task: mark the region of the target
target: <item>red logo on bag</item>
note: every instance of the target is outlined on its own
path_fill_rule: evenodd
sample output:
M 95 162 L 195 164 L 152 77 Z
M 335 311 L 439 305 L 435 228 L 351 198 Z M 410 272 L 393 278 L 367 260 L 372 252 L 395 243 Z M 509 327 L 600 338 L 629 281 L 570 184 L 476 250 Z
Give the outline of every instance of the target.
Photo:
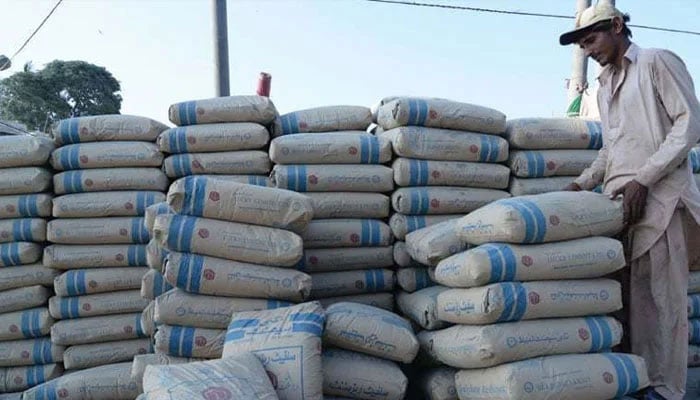
M 10 235 L 8 231 L 2 231 L 0 234 L 1 237 L 4 238 L 8 238 Z
M 318 183 L 318 178 L 314 175 L 310 175 L 308 178 L 309 183 L 314 185 Z
M 202 167 L 201 163 L 197 160 L 193 160 L 191 164 L 193 168 L 198 169 L 202 169 Z
M 440 206 L 440 201 L 437 199 L 433 199 L 432 201 L 431 199 L 430 206 L 433 208 L 439 208 Z
M 434 119 L 438 118 L 438 115 L 437 111 L 431 109 L 429 112 L 429 117 L 430 119 Z
M 205 400 L 229 400 L 233 398 L 232 393 L 228 389 L 221 387 L 213 387 L 202 391 L 201 394 Z
M 30 357 L 30 352 L 25 350 L 23 352 L 22 350 L 21 357 L 24 358 L 25 358 L 25 359 Z
M 57 393 L 60 398 L 64 398 L 68 397 L 69 393 L 67 389 L 63 388 L 61 389 L 59 389 Z
M 584 341 L 588 340 L 589 338 L 589 331 L 584 328 L 580 328 L 578 331 L 579 337 Z
M 433 176 L 431 177 L 438 179 L 436 178 L 440 178 L 441 174 L 440 172 L 436 170 L 437 171 L 433 171 L 431 175 Z
M 479 147 L 476 145 L 472 144 L 469 148 L 469 151 L 472 153 L 477 153 L 479 151 Z
M 203 228 L 198 231 L 198 235 L 202 238 L 205 239 L 209 237 L 209 232 L 207 229 Z
M 98 283 L 94 280 L 90 280 L 88 284 L 90 288 L 96 288 L 98 285 Z
M 190 144 L 195 144 L 197 140 L 196 139 L 196 138 L 191 136 L 187 138 L 187 142 Z
M 85 183 L 86 186 L 90 187 L 95 183 L 90 179 L 86 179 L 84 183 Z
M 199 107 L 196 108 L 196 113 L 199 115 L 203 115 L 205 112 L 203 108 Z
M 540 298 L 539 294 L 535 292 L 531 292 L 528 296 L 529 302 L 534 305 L 538 304 L 540 302 Z
M 580 136 L 581 139 L 584 140 L 588 139 L 588 134 L 584 133 L 581 133 Z
M 16 376 L 14 379 L 15 384 L 19 384 L 18 385 L 23 383 L 23 381 L 22 377 Z
M 351 233 L 350 240 L 354 243 L 358 243 L 360 239 L 359 235 L 355 233 L 353 233 L 352 235 Z
M 80 129 L 80 133 L 84 135 L 85 135 L 89 132 L 88 131 L 87 127 L 83 127 Z
M 553 161 L 548 161 L 546 165 L 548 170 L 554 170 L 556 167 L 556 163 Z
M 117 254 L 115 257 L 115 258 L 117 261 L 121 262 L 125 259 L 124 258 L 123 254 Z
M 199 347 L 205 346 L 207 343 L 207 341 L 205 337 L 201 336 L 197 336 L 195 339 L 195 345 Z
M 87 161 L 89 161 L 88 156 L 84 155 L 83 155 L 79 157 L 80 163 L 84 164 L 89 162 Z
M 352 155 L 356 155 L 358 153 L 358 149 L 356 147 L 352 146 L 348 149 L 348 153 Z
M 307 129 L 308 128 L 308 124 L 304 121 L 300 121 L 298 125 L 299 128 L 303 130 L 303 129 Z
M 128 230 L 124 228 L 121 228 L 119 231 L 120 236 L 127 236 L 128 234 Z
M 149 351 L 145 348 L 139 348 L 138 350 L 138 354 L 145 354 Z
M 530 256 L 524 255 L 521 260 L 524 266 L 525 265 L 527 267 L 531 266 L 533 264 L 533 260 Z
M 609 372 L 605 372 L 603 375 L 603 378 L 606 383 L 609 384 L 613 383 L 614 379 L 613 375 Z
M 134 206 L 131 202 L 127 202 L 124 204 L 124 208 L 127 210 L 131 210 L 135 207 Z
M 309 262 L 312 264 L 317 264 L 318 260 L 317 256 L 312 256 L 309 258 Z
M 203 272 L 203 275 L 206 280 L 211 280 L 215 279 L 215 273 L 213 270 L 209 269 L 205 269 Z
M 84 311 L 90 311 L 91 309 L 91 304 L 89 303 L 85 303 L 82 307 Z
M 131 326 L 124 326 L 123 329 L 124 332 L 128 334 L 131 334 L 133 331 L 133 327 Z
M 209 195 L 209 199 L 214 202 L 216 202 L 220 200 L 220 194 L 216 191 L 211 191 Z
M 556 226 L 560 223 L 560 219 L 555 215 L 551 215 L 549 219 L 551 225 Z
M 7 205 L 6 207 L 6 211 L 10 213 L 14 213 L 16 210 L 15 206 L 13 205 Z
M 10 326 L 9 329 L 10 332 L 14 333 L 18 332 L 19 329 L 17 325 L 14 324 Z

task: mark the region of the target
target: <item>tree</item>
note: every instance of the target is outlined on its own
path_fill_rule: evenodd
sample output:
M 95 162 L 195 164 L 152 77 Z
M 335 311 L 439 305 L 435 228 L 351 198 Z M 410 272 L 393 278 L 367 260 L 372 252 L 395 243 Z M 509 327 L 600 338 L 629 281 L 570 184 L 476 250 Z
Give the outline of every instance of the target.
M 102 67 L 82 61 L 65 61 L 55 60 L 45 66 L 43 70 L 33 71 L 31 64 L 27 64 L 24 69 L 0 81 L 0 119 L 16 120 L 26 124 L 31 130 L 48 131 L 53 123 L 61 119 L 77 116 L 112 114 L 118 114 L 121 106 L 120 84 L 109 71 Z

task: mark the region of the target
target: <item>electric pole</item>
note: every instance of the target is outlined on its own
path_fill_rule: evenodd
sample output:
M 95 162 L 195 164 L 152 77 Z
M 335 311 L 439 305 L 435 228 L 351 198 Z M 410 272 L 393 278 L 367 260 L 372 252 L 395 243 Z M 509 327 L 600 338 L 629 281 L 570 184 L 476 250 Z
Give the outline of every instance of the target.
M 214 31 L 214 42 L 215 80 L 216 96 L 219 97 L 230 96 L 229 70 L 228 45 L 227 14 L 227 4 L 226 0 L 212 0 Z

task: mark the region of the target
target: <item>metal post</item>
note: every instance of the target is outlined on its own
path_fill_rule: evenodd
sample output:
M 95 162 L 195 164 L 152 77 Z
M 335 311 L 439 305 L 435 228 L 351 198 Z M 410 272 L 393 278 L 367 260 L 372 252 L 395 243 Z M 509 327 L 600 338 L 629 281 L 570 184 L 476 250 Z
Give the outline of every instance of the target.
M 217 97 L 230 96 L 229 70 L 228 47 L 227 12 L 227 4 L 226 0 L 212 0 L 214 29 L 214 48 L 215 58 L 214 56 L 215 65 L 216 93 Z
M 571 103 L 586 88 L 587 82 L 587 72 L 588 60 L 583 51 L 580 47 L 574 44 L 573 49 L 573 60 L 571 77 L 568 86 L 568 103 Z M 577 12 L 577 16 L 591 5 L 591 0 L 576 0 Z

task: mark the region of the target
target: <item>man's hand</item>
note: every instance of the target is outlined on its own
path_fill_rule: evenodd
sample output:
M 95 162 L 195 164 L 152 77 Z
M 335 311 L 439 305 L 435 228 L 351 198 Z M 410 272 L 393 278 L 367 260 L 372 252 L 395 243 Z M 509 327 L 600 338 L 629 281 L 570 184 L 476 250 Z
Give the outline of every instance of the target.
M 623 196 L 623 208 L 624 222 L 625 226 L 629 226 L 634 225 L 639 222 L 644 215 L 644 213 L 647 201 L 648 188 L 635 180 L 632 180 L 611 194 L 611 199 L 614 199 L 621 195 Z
M 573 182 L 564 187 L 563 190 L 564 191 L 580 191 L 583 189 L 577 183 Z

